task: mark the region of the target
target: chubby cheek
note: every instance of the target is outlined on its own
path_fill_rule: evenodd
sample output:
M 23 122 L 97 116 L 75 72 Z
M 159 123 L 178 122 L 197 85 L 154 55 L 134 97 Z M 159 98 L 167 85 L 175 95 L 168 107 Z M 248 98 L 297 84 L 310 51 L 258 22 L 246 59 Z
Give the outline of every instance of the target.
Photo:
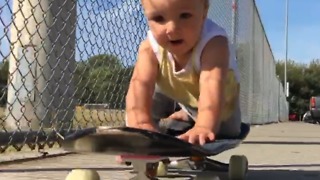
M 160 46 L 161 46 L 165 47 L 167 42 L 167 37 L 164 29 L 163 31 L 161 28 L 154 28 L 150 27 L 150 29 L 154 37 Z
M 184 37 L 186 37 L 190 42 L 188 43 L 196 43 L 196 42 L 200 36 L 201 34 L 201 29 L 193 28 L 194 29 L 190 28 L 187 31 L 187 28 L 184 32 Z
M 203 24 L 204 22 L 200 20 L 196 22 L 193 23 L 195 24 L 191 24 L 188 26 L 188 30 L 190 34 L 193 34 L 193 37 L 197 39 L 201 34 L 202 32 L 202 28 L 204 24 Z

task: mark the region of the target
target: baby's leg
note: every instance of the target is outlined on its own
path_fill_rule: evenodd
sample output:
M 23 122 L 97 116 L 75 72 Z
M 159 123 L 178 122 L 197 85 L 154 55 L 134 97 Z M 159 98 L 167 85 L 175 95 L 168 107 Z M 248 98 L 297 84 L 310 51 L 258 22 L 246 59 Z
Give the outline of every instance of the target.
M 153 123 L 157 125 L 161 119 L 166 118 L 174 112 L 176 106 L 174 101 L 170 98 L 161 93 L 158 89 L 156 89 L 153 95 L 152 100 L 152 106 L 151 111 Z M 126 119 L 126 125 L 127 123 L 127 116 Z
M 161 120 L 160 119 L 166 118 L 172 114 L 175 110 L 175 102 L 170 98 L 159 92 L 155 92 L 153 96 L 152 109 L 151 108 L 152 113 L 152 117 L 154 122 L 157 123 Z
M 220 128 L 218 132 L 217 136 L 222 138 L 225 137 L 236 137 L 240 134 L 241 128 L 241 113 L 239 105 L 238 105 L 235 110 L 235 111 L 229 119 L 221 123 Z
M 178 120 L 168 119 L 169 116 L 175 112 L 175 111 L 180 110 L 180 106 L 172 99 L 168 97 L 162 93 L 156 88 L 156 89 L 153 95 L 152 101 L 151 115 L 152 113 L 152 122 L 161 132 L 170 134 L 175 135 L 180 132 L 184 132 L 191 128 L 192 127 L 194 123 L 192 119 L 193 118 L 188 118 L 192 120 L 188 121 L 184 121 Z M 125 117 L 126 123 L 127 126 L 127 117 Z M 170 129 L 170 132 L 167 130 Z
M 166 119 L 161 122 L 160 123 L 160 127 L 165 127 L 165 133 L 175 136 L 182 134 L 186 132 L 193 127 L 195 123 L 194 122 L 195 117 L 193 115 L 193 109 L 186 108 L 186 107 L 179 103 L 179 104 L 177 103 L 176 111 L 183 111 L 183 113 L 186 113 L 188 117 L 187 120 L 177 119 Z
M 161 132 L 166 133 L 172 135 L 176 135 L 186 131 L 192 127 L 193 123 L 188 121 L 184 121 L 171 119 L 168 119 L 169 116 L 180 109 L 180 106 L 172 99 L 163 94 L 159 91 L 155 91 L 153 98 L 152 114 L 153 122 L 157 125 Z
M 231 117 L 227 120 L 224 122 L 222 122 L 216 135 L 216 136 L 221 137 L 235 137 L 239 135 L 241 126 L 241 114 L 239 104 L 238 102 L 235 111 Z M 187 106 L 184 106 L 180 104 L 181 108 L 186 112 L 187 112 L 190 118 L 189 118 L 190 120 L 195 122 L 198 114 L 198 110 L 196 108 L 192 108 Z

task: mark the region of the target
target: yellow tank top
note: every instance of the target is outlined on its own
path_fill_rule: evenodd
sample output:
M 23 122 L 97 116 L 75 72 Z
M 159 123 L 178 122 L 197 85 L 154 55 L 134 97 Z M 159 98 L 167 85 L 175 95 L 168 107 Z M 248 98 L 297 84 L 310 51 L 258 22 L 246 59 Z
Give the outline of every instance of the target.
M 200 93 L 199 90 L 200 66 L 200 59 L 202 51 L 208 41 L 216 36 L 223 36 L 227 37 L 226 31 L 216 23 L 209 19 L 208 18 L 205 22 L 200 39 L 192 54 L 189 64 L 184 68 L 185 72 L 174 72 L 175 70 L 173 60 L 170 53 L 169 53 L 158 44 L 151 31 L 148 31 L 148 37 L 151 43 L 151 45 L 159 63 L 159 74 L 157 78 L 157 85 L 161 92 L 167 96 L 184 105 L 196 108 L 198 107 L 198 101 Z M 239 76 L 239 72 L 235 55 L 234 47 L 231 44 L 230 49 L 229 70 L 226 78 L 224 90 L 224 103 L 221 116 L 222 120 L 228 119 L 233 113 L 239 102 L 238 100 L 239 96 L 240 87 L 238 82 L 240 81 Z
M 159 74 L 156 82 L 162 93 L 176 101 L 184 105 L 196 108 L 198 107 L 198 101 L 200 93 L 199 82 L 200 74 L 196 71 L 195 64 L 194 52 L 192 53 L 191 62 L 191 68 L 183 73 L 178 74 L 174 72 L 174 68 L 168 57 L 168 53 L 164 48 L 159 47 L 159 52 L 161 60 L 159 66 Z M 225 104 L 224 104 L 221 116 L 222 121 L 226 120 L 231 116 L 235 109 L 237 103 L 239 92 L 239 84 L 237 81 L 233 70 L 229 69 L 226 80 L 224 91 Z

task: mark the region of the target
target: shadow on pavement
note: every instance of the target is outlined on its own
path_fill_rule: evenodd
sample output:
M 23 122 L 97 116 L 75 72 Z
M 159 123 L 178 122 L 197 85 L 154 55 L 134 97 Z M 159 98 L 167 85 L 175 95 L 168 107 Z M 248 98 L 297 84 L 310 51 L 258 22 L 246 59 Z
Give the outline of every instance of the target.
M 0 173 L 14 173 L 31 172 L 55 172 L 66 171 L 70 171 L 73 169 L 77 169 L 77 167 L 73 167 L 71 168 L 20 168 L 12 169 L 14 168 L 6 169 L 0 169 Z M 85 168 L 86 169 L 90 169 L 100 171 L 119 171 L 130 170 L 133 168 L 129 167 L 106 167 L 104 168 Z M 85 167 L 81 167 L 80 169 L 85 169 L 83 168 Z
M 318 171 L 312 171 L 298 170 L 278 169 L 262 169 L 260 170 L 254 169 L 249 171 L 246 179 L 249 180 L 271 180 L 280 179 L 301 180 L 306 180 L 304 179 L 311 180 L 319 180 L 320 178 L 320 172 Z M 209 177 L 215 180 L 228 180 L 228 178 L 227 173 L 214 173 L 210 172 L 205 175 L 205 177 Z M 191 179 L 193 178 L 188 178 Z
M 250 180 L 258 180 L 256 179 L 263 180 L 284 179 L 297 180 L 304 179 L 313 180 L 320 179 L 320 171 L 304 170 L 296 170 L 282 169 L 285 168 L 294 168 L 298 169 L 300 167 L 320 167 L 320 164 L 295 164 L 293 165 L 254 165 L 250 166 L 250 169 L 248 173 L 247 179 Z M 69 171 L 73 168 L 22 168 L 20 169 L 0 169 L 0 176 L 2 172 L 3 173 L 24 173 L 26 172 L 34 174 L 36 176 L 38 172 L 64 172 Z M 120 171 L 118 172 L 130 170 L 128 173 L 133 169 L 130 167 L 108 167 L 106 168 L 85 168 L 88 169 L 94 169 L 100 172 L 103 179 L 107 178 L 109 173 L 118 173 L 116 172 L 107 172 L 110 171 Z M 188 171 L 170 171 L 174 173 L 164 179 L 170 178 L 170 179 L 174 178 L 181 179 L 181 178 L 186 179 L 194 179 L 193 177 L 199 173 L 192 172 Z M 219 180 L 228 180 L 227 173 L 215 172 L 207 172 L 201 173 L 203 177 L 210 177 L 210 179 Z M 273 168 L 280 168 L 278 169 L 272 169 Z M 270 169 L 264 169 L 269 167 Z
M 241 144 L 258 144 L 262 145 L 262 144 L 279 145 L 320 145 L 320 142 L 309 142 L 293 141 L 245 141 Z
M 313 180 L 320 179 L 320 175 L 319 171 L 315 171 L 295 170 L 291 170 L 283 169 L 285 170 L 277 169 L 272 169 L 268 170 L 262 169 L 264 170 L 250 170 L 248 176 L 247 180 L 257 180 L 255 179 L 267 180 L 272 179 L 270 180 L 277 179 L 282 179 L 299 180 L 304 179 Z
M 320 164 L 282 164 L 278 165 L 250 165 L 249 168 L 295 168 L 310 167 L 319 167 L 320 169 Z

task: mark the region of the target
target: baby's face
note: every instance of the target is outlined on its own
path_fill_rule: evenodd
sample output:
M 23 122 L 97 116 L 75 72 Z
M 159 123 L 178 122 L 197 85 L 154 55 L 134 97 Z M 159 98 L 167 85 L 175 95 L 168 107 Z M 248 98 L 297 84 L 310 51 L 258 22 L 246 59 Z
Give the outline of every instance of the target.
M 145 13 L 150 29 L 155 37 L 157 41 L 161 46 L 177 56 L 187 54 L 195 46 L 200 36 L 202 29 L 203 24 L 207 14 L 207 7 L 204 0 L 142 0 L 142 2 Z

